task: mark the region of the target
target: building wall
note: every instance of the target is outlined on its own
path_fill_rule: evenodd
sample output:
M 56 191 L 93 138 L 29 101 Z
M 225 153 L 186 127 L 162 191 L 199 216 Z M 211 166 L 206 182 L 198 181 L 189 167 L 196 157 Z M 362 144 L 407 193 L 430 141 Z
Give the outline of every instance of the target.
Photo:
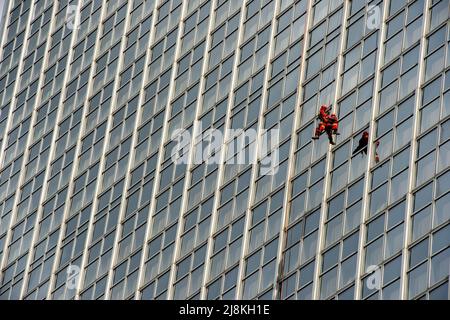
M 372 0 L 129 0 L 8 0 L 0 57 L 0 299 L 449 299 L 450 258 L 450 67 L 450 3 L 446 0 Z M 198 162 L 196 157 L 204 142 L 199 138 L 212 130 L 224 134 L 231 128 L 261 136 L 268 130 L 279 130 L 266 158 L 231 164 L 229 160 L 242 150 L 233 148 L 233 138 L 226 139 L 220 150 Z M 331 146 L 325 136 L 312 141 L 319 105 L 331 104 L 341 123 L 335 146 Z M 187 161 L 180 163 L 173 161 L 174 135 L 182 129 L 194 137 L 180 153 Z M 365 130 L 371 135 L 367 155 L 352 153 Z M 254 155 L 251 138 L 241 149 L 248 155 Z M 267 174 L 264 161 L 275 155 L 277 160 Z

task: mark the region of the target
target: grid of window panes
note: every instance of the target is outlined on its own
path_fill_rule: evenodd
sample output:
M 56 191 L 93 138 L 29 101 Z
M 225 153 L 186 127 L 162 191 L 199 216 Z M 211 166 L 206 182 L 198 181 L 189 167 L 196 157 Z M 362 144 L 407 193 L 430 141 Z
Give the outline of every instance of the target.
M 450 3 L 446 0 L 7 0 L 0 44 L 0 299 L 450 299 Z M 265 157 L 254 162 L 232 163 L 237 157 L 252 160 L 252 137 L 236 150 L 236 139 L 226 135 L 228 129 L 242 129 L 250 136 L 274 129 L 279 130 Z M 340 120 L 336 146 L 329 145 L 325 134 L 318 140 L 310 139 L 318 122 L 316 116 L 321 104 L 332 105 Z M 179 154 L 187 163 L 175 162 L 172 153 L 177 143 L 172 136 L 182 128 L 193 138 Z M 352 154 L 365 130 L 369 133 L 368 153 Z M 211 129 L 224 134 L 223 144 L 211 151 Z M 78 283 L 72 286 L 70 276 L 75 267 Z M 275 156 L 278 161 L 267 171 L 267 162 Z M 376 274 L 379 286 L 369 285 Z

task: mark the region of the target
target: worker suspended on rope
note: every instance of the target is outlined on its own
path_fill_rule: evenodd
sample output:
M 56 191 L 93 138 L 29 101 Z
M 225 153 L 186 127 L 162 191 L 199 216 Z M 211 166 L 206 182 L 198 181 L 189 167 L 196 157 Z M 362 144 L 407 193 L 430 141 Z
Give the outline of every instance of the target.
M 364 154 L 365 155 L 367 155 L 368 144 L 369 140 L 369 133 L 366 131 L 364 131 L 361 138 L 360 139 L 357 148 L 353 151 L 353 155 L 355 155 L 359 153 L 360 152 Z M 377 164 L 379 161 L 379 156 L 376 150 L 379 145 L 379 141 L 376 141 L 375 144 L 375 160 Z
M 319 112 L 318 117 L 319 123 L 315 130 L 315 135 L 311 138 L 315 139 L 319 139 L 320 135 L 324 132 L 326 132 L 329 140 L 330 144 L 334 145 L 336 144 L 333 139 L 333 134 L 338 135 L 338 128 L 339 122 L 337 116 L 334 114 L 330 114 L 331 106 L 329 107 L 322 105 Z

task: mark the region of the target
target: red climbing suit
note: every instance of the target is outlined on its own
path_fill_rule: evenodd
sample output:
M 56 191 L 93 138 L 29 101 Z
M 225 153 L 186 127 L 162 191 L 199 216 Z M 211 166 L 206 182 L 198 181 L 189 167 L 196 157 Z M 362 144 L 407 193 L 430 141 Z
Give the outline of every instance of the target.
M 337 116 L 334 114 L 329 114 L 329 108 L 324 105 L 322 105 L 319 112 L 318 118 L 320 121 L 315 131 L 315 135 L 312 139 L 318 139 L 321 134 L 325 131 L 327 133 L 329 140 L 331 144 L 335 144 L 332 137 L 332 134 L 337 134 L 338 128 L 338 124 L 339 124 Z
M 326 128 L 326 124 L 329 116 L 329 110 L 327 106 L 323 105 L 322 105 L 319 111 L 319 113 L 317 117 L 319 120 L 320 121 L 315 131 L 315 138 L 317 138 L 324 132 Z
M 323 122 L 325 122 L 329 115 L 329 108 L 327 106 L 323 105 L 322 105 L 319 112 L 318 119 Z
M 339 124 L 337 116 L 335 114 L 331 114 L 328 118 L 325 126 L 328 133 L 328 131 L 330 131 L 334 134 L 336 134 L 338 130 L 338 124 Z

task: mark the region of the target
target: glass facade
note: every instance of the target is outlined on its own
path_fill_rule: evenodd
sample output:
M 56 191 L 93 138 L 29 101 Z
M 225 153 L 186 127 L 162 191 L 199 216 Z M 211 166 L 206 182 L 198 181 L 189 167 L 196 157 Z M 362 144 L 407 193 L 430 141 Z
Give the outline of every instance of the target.
M 450 2 L 446 0 L 37 0 L 9 0 L 3 4 L 0 56 L 0 299 L 449 299 L 450 233 Z M 278 136 L 268 153 L 278 155 L 271 175 L 264 171 L 264 161 L 228 163 L 241 151 L 252 154 L 252 141 L 245 141 L 237 151 L 228 135 L 216 151 L 205 155 L 202 161 L 193 161 L 204 137 L 213 129 L 222 134 L 233 128 L 262 135 L 265 130 L 277 130 Z M 319 106 L 330 103 L 341 121 L 335 147 L 324 137 L 312 141 Z M 194 137 L 181 152 L 188 162 L 173 161 L 174 134 L 182 130 Z M 370 133 L 367 154 L 353 154 L 364 131 Z

